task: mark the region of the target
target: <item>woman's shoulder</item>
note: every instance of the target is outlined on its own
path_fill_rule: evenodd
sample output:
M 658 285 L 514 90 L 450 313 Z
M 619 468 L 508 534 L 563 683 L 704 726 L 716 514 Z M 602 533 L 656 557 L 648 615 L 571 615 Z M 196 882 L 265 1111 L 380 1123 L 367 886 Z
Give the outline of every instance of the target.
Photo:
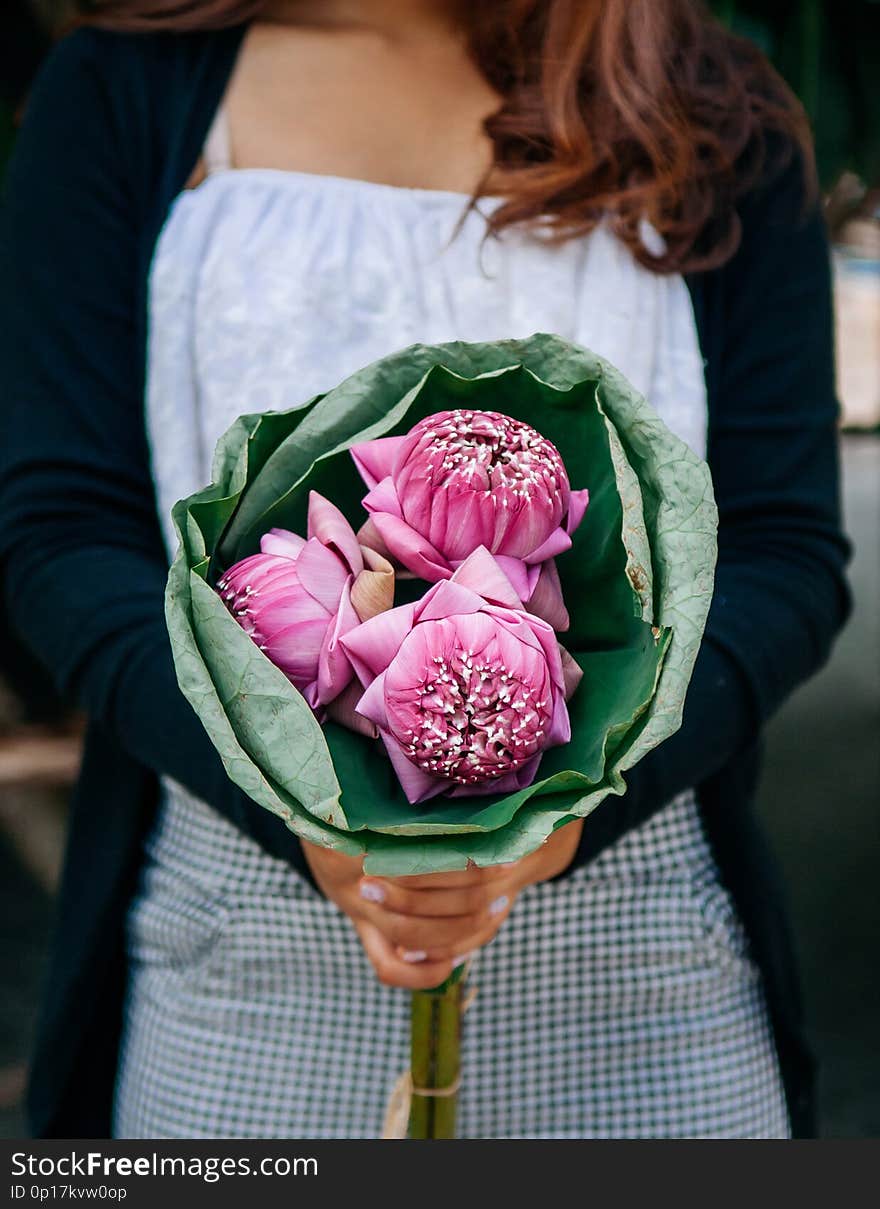
M 190 94 L 210 85 L 212 63 L 219 74 L 227 70 L 241 32 L 237 27 L 228 30 L 179 34 L 166 32 L 126 32 L 81 26 L 60 40 L 49 55 L 36 81 L 33 94 L 35 100 L 49 95 L 59 102 L 82 102 L 99 97 L 116 109 L 174 113 Z
M 28 97 L 24 120 L 4 183 L 4 194 L 28 206 L 48 182 L 62 182 L 69 190 L 90 191 L 137 208 L 131 215 L 146 230 L 152 230 L 191 171 L 233 66 L 242 31 L 239 27 L 211 33 L 125 33 L 82 27 L 59 41 L 47 58 Z

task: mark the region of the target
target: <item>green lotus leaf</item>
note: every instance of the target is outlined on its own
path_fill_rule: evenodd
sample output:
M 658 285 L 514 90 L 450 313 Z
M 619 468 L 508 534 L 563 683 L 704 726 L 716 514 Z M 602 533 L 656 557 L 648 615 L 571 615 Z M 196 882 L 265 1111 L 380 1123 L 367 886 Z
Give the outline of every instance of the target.
M 217 445 L 212 484 L 174 507 L 180 546 L 169 575 L 166 612 L 180 686 L 205 726 L 233 781 L 303 838 L 352 854 L 364 853 L 368 872 L 403 875 L 511 861 L 534 850 L 555 828 L 590 813 L 607 795 L 625 793 L 624 772 L 677 729 L 712 594 L 717 518 L 708 469 L 666 426 L 616 369 L 594 354 L 549 334 L 523 340 L 480 344 L 417 345 L 374 363 L 297 410 L 240 417 Z M 500 411 L 533 425 L 560 449 L 573 488 L 589 487 L 590 505 L 570 549 L 556 561 L 572 623 L 563 640 L 585 675 L 569 706 L 573 740 L 544 754 L 535 784 L 503 797 L 439 798 L 418 806 L 408 804 L 380 744 L 330 723 L 320 726 L 303 698 L 230 616 L 212 586 L 230 564 L 258 549 L 260 536 L 273 525 L 304 532 L 309 492 L 315 490 L 335 501 L 356 529 L 363 519 L 364 488 L 348 451 L 353 443 L 403 433 L 428 414 L 457 407 Z M 400 582 L 398 598 L 425 590 L 425 584 Z

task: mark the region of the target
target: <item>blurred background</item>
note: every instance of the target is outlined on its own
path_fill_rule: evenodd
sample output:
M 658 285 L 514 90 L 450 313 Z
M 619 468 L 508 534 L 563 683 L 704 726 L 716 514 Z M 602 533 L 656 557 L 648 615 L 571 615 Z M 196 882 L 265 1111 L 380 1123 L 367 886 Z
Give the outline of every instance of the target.
M 760 45 L 800 95 L 814 125 L 822 184 L 833 241 L 846 520 L 855 551 L 851 574 L 856 610 L 826 669 L 793 697 L 768 729 L 766 763 L 759 808 L 786 874 L 805 986 L 810 1036 L 820 1060 L 820 1111 L 823 1136 L 880 1137 L 880 750 L 880 0 L 716 0 L 713 6 L 722 20 Z M 55 695 L 45 674 L 17 643 L 0 613 L 0 1008 L 0 1137 L 21 1136 L 25 1129 L 21 1104 L 64 842 L 67 794 L 79 764 L 81 719 Z M 3 0 L 0 22 L 0 178 L 33 74 L 70 12 L 65 0 Z

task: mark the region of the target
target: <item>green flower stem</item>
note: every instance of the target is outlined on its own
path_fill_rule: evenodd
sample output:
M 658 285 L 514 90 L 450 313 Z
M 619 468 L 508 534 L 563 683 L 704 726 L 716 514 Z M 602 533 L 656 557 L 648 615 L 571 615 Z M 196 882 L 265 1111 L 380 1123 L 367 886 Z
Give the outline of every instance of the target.
M 428 991 L 413 991 L 411 1011 L 411 1069 L 413 1088 L 444 1089 L 454 1086 L 460 1070 L 460 1037 L 462 1006 L 462 979 L 454 975 L 438 988 Z M 450 1139 L 455 1137 L 456 1095 L 440 1096 L 420 1096 L 413 1090 L 408 1131 L 410 1139 Z

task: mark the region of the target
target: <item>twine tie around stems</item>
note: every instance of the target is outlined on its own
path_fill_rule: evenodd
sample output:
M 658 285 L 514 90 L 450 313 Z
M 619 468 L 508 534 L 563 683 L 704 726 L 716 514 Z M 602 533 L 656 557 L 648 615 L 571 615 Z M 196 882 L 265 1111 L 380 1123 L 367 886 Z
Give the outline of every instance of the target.
M 389 1097 L 386 1107 L 381 1138 L 385 1140 L 399 1140 L 406 1139 L 408 1135 L 413 1095 L 428 1098 L 446 1099 L 455 1096 L 460 1088 L 462 1080 L 462 1074 L 460 1068 L 452 1082 L 443 1087 L 414 1087 L 411 1070 L 404 1071 L 395 1082 Z M 460 1012 L 462 1017 L 472 1004 L 477 994 L 477 988 L 472 986 L 461 1001 Z M 462 982 L 466 979 L 470 971 L 471 962 L 468 962 L 462 975 Z

